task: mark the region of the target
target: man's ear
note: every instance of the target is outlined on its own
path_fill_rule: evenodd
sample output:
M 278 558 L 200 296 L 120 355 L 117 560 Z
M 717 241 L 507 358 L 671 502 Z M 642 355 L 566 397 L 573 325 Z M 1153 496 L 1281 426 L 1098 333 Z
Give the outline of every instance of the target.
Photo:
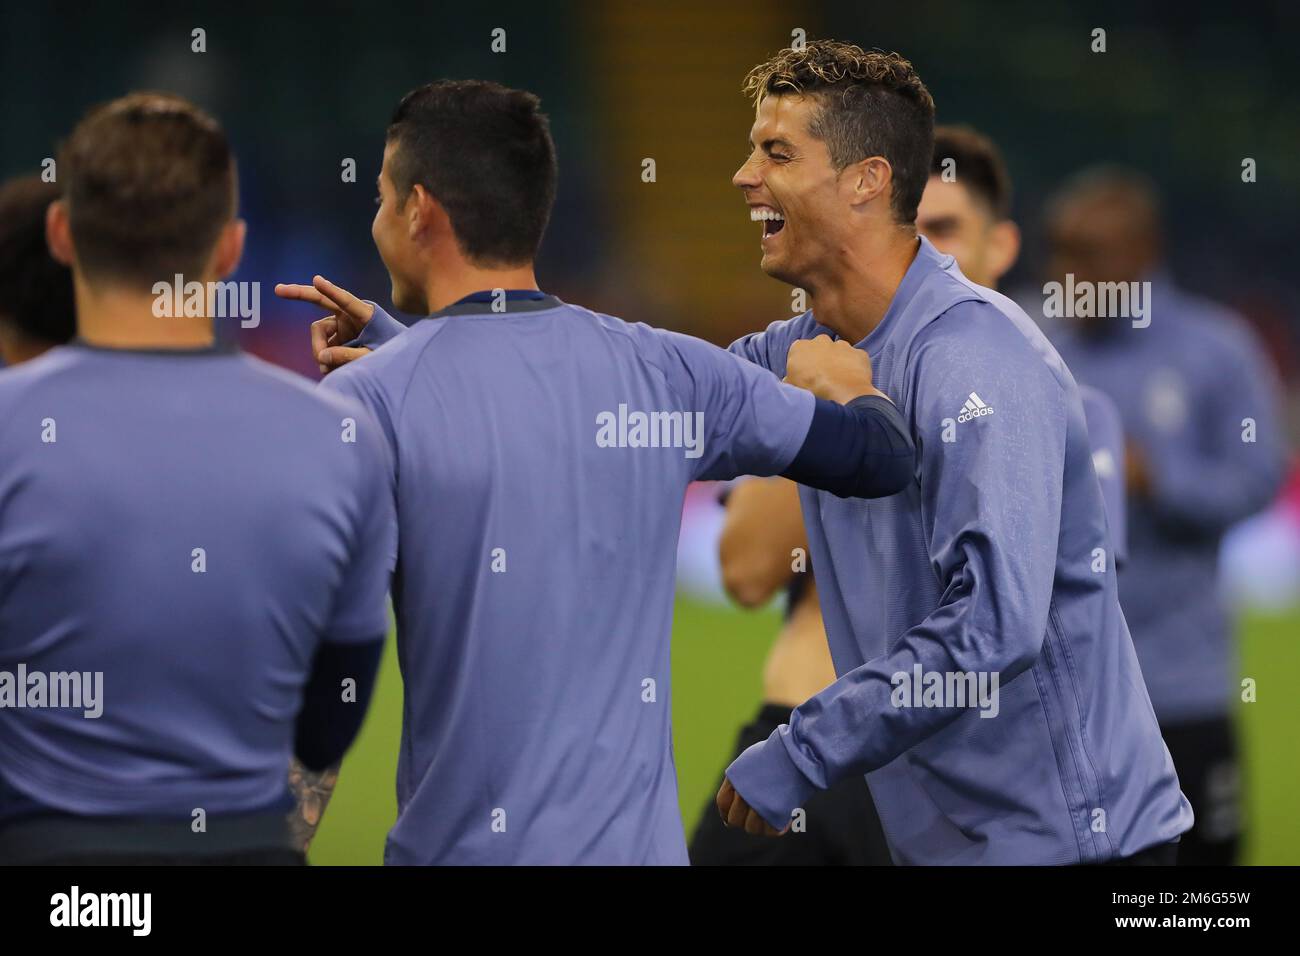
M 58 262 L 69 267 L 73 266 L 75 258 L 75 251 L 72 241 L 67 206 L 64 200 L 60 199 L 51 202 L 46 211 L 46 239 L 51 256 Z
M 218 239 L 211 261 L 211 274 L 220 282 L 235 272 L 242 257 L 246 235 L 246 222 L 241 219 L 234 219 L 223 227 Z
M 409 237 L 414 240 L 422 236 L 427 240 L 445 231 L 450 233 L 450 220 L 442 204 L 419 183 L 413 185 L 404 210 L 407 219 Z
M 873 156 L 853 165 L 845 171 L 850 174 L 848 181 L 851 187 L 850 204 L 855 206 L 867 203 L 883 195 L 887 196 L 892 186 L 892 167 L 888 160 L 881 156 Z
M 989 235 L 987 257 L 987 267 L 994 285 L 1012 268 L 1017 260 L 1021 246 L 1021 235 L 1018 227 L 1012 220 L 1001 220 L 991 227 Z

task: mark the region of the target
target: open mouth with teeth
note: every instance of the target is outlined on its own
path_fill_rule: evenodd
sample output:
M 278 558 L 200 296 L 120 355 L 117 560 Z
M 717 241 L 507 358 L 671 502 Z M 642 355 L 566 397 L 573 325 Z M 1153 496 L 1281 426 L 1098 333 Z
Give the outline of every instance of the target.
M 751 221 L 757 221 L 762 223 L 764 238 L 772 236 L 781 231 L 785 225 L 785 220 L 783 214 L 769 207 L 755 207 L 750 210 Z

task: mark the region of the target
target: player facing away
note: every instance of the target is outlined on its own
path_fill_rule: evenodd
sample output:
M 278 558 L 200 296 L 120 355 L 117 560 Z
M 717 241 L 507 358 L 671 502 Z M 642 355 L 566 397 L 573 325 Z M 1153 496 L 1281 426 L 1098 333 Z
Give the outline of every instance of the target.
M 763 666 L 763 703 L 755 719 L 740 732 L 736 756 L 787 722 L 790 711 L 836 679 L 818 601 L 812 566 L 798 560 L 808 549 L 796 485 L 782 478 L 747 480 L 729 493 L 720 549 L 724 583 L 735 600 L 747 607 L 763 606 L 781 586 L 788 588 L 786 620 Z M 936 127 L 934 156 L 916 217 L 917 231 L 928 238 L 939 252 L 953 256 L 961 273 L 976 284 L 993 289 L 1016 261 L 1020 245 L 1019 229 L 1010 218 L 1011 181 L 1000 153 L 989 138 L 968 127 Z M 854 774 L 830 788 L 811 795 L 805 805 L 804 829 L 776 842 L 726 826 L 717 812 L 703 813 L 691 842 L 693 864 L 837 865 L 846 864 L 883 865 L 891 861 L 865 778 Z M 1123 445 L 1117 410 L 1103 394 L 1083 386 L 1079 388 L 1117 561 L 1122 561 L 1123 495 L 1122 477 Z
M 392 297 L 398 308 L 428 316 L 410 328 L 326 282 L 277 290 L 336 310 L 317 327 L 316 358 L 329 367 L 339 347 L 364 326 L 358 347 L 383 346 L 326 377 L 323 386 L 359 397 L 380 420 L 395 452 L 399 545 L 394 590 L 406 698 L 398 781 L 399 814 L 384 855 L 390 864 L 686 864 L 671 740 L 669 651 L 678 528 L 685 490 L 692 480 L 783 473 L 840 494 L 888 495 L 911 480 L 913 450 L 896 408 L 871 386 L 869 362 L 823 343 L 805 343 L 789 357 L 790 380 L 817 393 L 781 383 L 758 368 L 700 340 L 587 311 L 539 290 L 532 265 L 551 210 L 556 180 L 555 150 L 536 96 L 482 81 L 447 81 L 418 88 L 401 100 L 388 131 L 372 235 L 392 278 Z
M 51 257 L 46 240 L 45 225 L 48 206 L 61 196 L 59 187 L 32 175 L 10 179 L 0 186 L 0 368 L 19 364 L 71 339 L 75 333 L 75 315 L 72 280 L 69 268 Z
M 813 792 L 864 772 L 896 863 L 1042 864 L 1169 861 L 1192 816 L 1159 733 L 1119 604 L 1103 505 L 1078 392 L 1070 373 L 1032 321 L 1006 297 L 970 282 L 914 228 L 933 153 L 933 100 L 906 59 L 828 40 L 782 52 L 750 73 L 746 87 L 757 99 L 750 157 L 733 178 L 762 222 L 762 269 L 809 292 L 814 310 L 738 340 L 732 349 L 781 377 L 791 343 L 826 336 L 870 353 L 876 378 L 896 400 L 918 448 L 914 482 L 891 500 L 841 501 L 808 489 L 799 491 L 837 681 L 792 712 L 789 722 L 732 762 L 717 802 L 731 824 L 768 832 L 785 826 Z
M 0 751 L 0 861 L 11 863 L 302 863 L 288 827 L 290 757 L 318 770 L 338 760 L 354 736 L 367 704 L 386 627 L 385 599 L 395 531 L 384 439 L 365 411 L 340 396 L 321 394 L 297 376 L 215 344 L 210 308 L 162 310 L 154 284 L 170 289 L 177 274 L 208 289 L 234 271 L 243 245 L 234 160 L 221 127 L 186 100 L 158 94 L 133 94 L 92 110 L 71 133 L 57 163 L 66 194 L 48 212 L 49 248 L 73 273 L 79 337 L 0 375 Z
M 1055 342 L 1078 379 L 1102 389 L 1118 404 L 1128 445 L 1129 538 L 1131 557 L 1120 578 L 1121 594 L 1155 712 L 1197 820 L 1180 845 L 1179 864 L 1228 865 L 1235 862 L 1240 840 L 1241 784 L 1233 719 L 1239 688 L 1229 611 L 1219 591 L 1219 549 L 1226 529 L 1265 507 L 1277 493 L 1286 471 L 1276 376 L 1246 324 L 1225 308 L 1180 289 L 1161 263 L 1162 227 L 1155 188 L 1142 176 L 1116 167 L 1080 172 L 1049 204 L 1050 279 L 1082 289 L 1088 284 L 1115 283 L 1147 290 L 1142 318 L 1098 308 L 1074 310 L 1076 317 L 1063 323 Z

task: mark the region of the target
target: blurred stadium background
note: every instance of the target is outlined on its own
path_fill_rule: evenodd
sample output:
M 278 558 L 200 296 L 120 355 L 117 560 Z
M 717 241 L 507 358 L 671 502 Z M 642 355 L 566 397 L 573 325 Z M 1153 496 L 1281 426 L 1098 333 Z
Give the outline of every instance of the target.
M 1002 145 L 1015 183 L 1014 215 L 1026 232 L 1025 251 L 1007 287 L 1040 284 L 1042 200 L 1071 172 L 1099 161 L 1123 162 L 1148 172 L 1164 190 L 1171 271 L 1188 287 L 1236 308 L 1254 324 L 1287 385 L 1293 449 L 1300 424 L 1300 284 L 1294 270 L 1300 190 L 1300 65 L 1292 48 L 1300 14 L 1293 4 L 1095 3 L 1059 7 L 1021 0 L 985 5 L 917 1 L 888 7 L 848 2 L 610 3 L 448 5 L 374 0 L 365 4 L 6 4 L 0 16 L 0 175 L 36 171 L 77 117 L 91 104 L 139 87 L 179 91 L 215 113 L 230 132 L 240 163 L 243 216 L 250 222 L 247 253 L 236 279 L 262 282 L 262 322 L 257 329 L 222 328 L 252 352 L 314 377 L 305 331 L 313 314 L 274 299 L 270 286 L 322 273 L 360 294 L 387 301 L 387 279 L 368 235 L 384 125 L 401 93 L 440 75 L 490 78 L 537 91 L 551 116 L 560 154 L 562 187 L 539 272 L 549 292 L 623 317 L 699 334 L 720 343 L 790 312 L 789 291 L 758 272 L 755 235 L 729 178 L 742 158 L 751 112 L 738 87 L 749 65 L 790 41 L 793 29 L 898 51 L 912 59 L 936 98 L 940 122 L 974 124 Z M 1234 533 L 1226 548 L 1225 585 L 1242 613 L 1242 670 L 1259 680 L 1259 701 L 1242 707 L 1250 801 L 1248 863 L 1300 863 L 1296 768 L 1300 755 L 1300 482 L 1294 478 L 1275 508 Z M 775 631 L 776 611 L 746 615 L 720 601 L 710 550 L 718 513 L 704 489 L 687 504 L 674 654 L 675 737 L 682 807 L 688 830 L 710 796 L 737 729 L 758 699 L 760 662 Z M 376 705 L 350 758 L 311 856 L 315 863 L 379 863 L 384 833 L 396 813 L 393 786 L 401 705 L 395 655 L 389 651 Z M 1090 32 L 1107 30 L 1107 53 L 1089 52 Z M 1244 157 L 1258 161 L 1258 183 L 1241 182 Z M 193 29 L 206 31 L 206 53 L 191 52 Z M 356 183 L 341 181 L 346 158 L 357 160 Z M 496 28 L 506 30 L 504 54 L 489 47 Z M 646 158 L 655 159 L 655 182 L 641 180 Z

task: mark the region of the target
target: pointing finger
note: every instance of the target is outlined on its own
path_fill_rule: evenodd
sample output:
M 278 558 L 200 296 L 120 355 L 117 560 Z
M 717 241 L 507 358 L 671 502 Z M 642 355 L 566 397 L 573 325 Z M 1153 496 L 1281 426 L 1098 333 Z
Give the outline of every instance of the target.
M 317 275 L 313 279 L 313 285 L 316 291 L 332 302 L 337 304 L 339 310 L 365 324 L 370 318 L 373 312 L 373 307 L 369 304 L 358 299 L 350 293 L 321 276 Z
M 293 284 L 277 284 L 274 288 L 275 295 L 282 298 L 310 302 L 331 310 L 337 310 L 337 306 L 314 287 L 309 285 Z

